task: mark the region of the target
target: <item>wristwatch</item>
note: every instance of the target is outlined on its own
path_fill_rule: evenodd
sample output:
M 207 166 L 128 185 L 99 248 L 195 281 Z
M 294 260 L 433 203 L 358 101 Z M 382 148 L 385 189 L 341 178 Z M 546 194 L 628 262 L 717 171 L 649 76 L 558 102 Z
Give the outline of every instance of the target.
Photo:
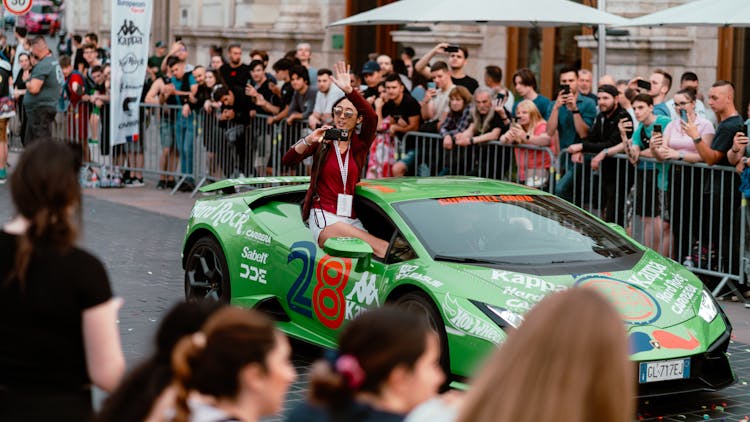
M 685 152 L 683 151 L 679 151 L 678 156 L 678 161 L 680 161 L 684 160 L 685 154 Z
M 572 110 L 571 113 L 574 114 L 580 114 L 580 110 L 576 109 L 577 110 Z
M 701 142 L 702 140 L 703 139 L 699 136 L 695 138 L 694 137 L 693 142 L 696 144 Z

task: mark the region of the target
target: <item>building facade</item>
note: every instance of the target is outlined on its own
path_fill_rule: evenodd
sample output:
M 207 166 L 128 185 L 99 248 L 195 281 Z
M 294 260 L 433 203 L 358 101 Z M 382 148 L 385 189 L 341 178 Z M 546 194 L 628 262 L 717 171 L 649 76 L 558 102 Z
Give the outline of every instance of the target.
M 356 70 L 366 61 L 368 53 L 377 51 L 394 55 L 404 46 L 412 46 L 419 57 L 441 40 L 468 47 L 470 55 L 466 72 L 481 81 L 484 66 L 494 64 L 502 67 L 506 75 L 505 84 L 510 86 L 509 76 L 519 67 L 529 67 L 537 73 L 542 94 L 551 95 L 557 85 L 557 71 L 564 65 L 576 65 L 596 71 L 597 35 L 591 27 L 541 28 L 526 29 L 487 25 L 371 26 L 365 27 L 327 28 L 328 24 L 350 15 L 389 3 L 394 0 L 154 0 L 152 40 L 169 41 L 179 37 L 188 45 L 191 62 L 205 64 L 209 62 L 208 52 L 211 45 L 241 44 L 246 53 L 253 49 L 263 49 L 269 52 L 272 63 L 301 42 L 309 42 L 313 48 L 312 66 L 328 67 L 337 60 L 347 59 Z M 696 72 L 701 80 L 701 91 L 705 96 L 711 83 L 720 78 L 733 80 L 739 87 L 738 106 L 745 105 L 749 97 L 750 84 L 744 81 L 743 69 L 747 37 L 743 29 L 690 28 L 633 28 L 607 32 L 607 72 L 617 79 L 628 79 L 638 75 L 646 77 L 656 68 L 663 68 L 672 73 L 677 86 L 682 71 L 689 70 Z M 68 0 L 67 30 L 79 33 L 94 31 L 104 38 L 109 36 L 109 0 Z M 635 17 L 680 4 L 690 0 L 607 0 L 607 11 L 626 17 Z M 596 0 L 577 0 L 594 7 Z

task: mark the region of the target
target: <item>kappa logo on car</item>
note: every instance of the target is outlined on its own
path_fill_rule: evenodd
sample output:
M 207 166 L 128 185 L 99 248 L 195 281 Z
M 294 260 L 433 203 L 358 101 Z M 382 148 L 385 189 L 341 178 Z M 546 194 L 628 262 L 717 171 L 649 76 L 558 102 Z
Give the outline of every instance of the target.
M 579 278 L 575 283 L 576 286 L 584 287 L 591 287 L 597 290 L 610 300 L 626 323 L 634 325 L 643 325 L 650 324 L 657 320 L 661 314 L 661 307 L 655 298 L 639 286 L 633 285 L 625 281 L 606 276 L 598 275 L 593 275 Z
M 453 299 L 447 292 L 443 302 L 444 309 L 451 325 L 457 329 L 467 334 L 487 340 L 494 343 L 499 343 L 502 338 L 501 330 L 496 326 L 472 314 L 458 304 L 457 300 Z
M 251 281 L 256 281 L 262 284 L 267 284 L 266 278 L 267 270 L 257 268 L 257 267 L 242 263 L 240 265 L 241 271 L 239 275 L 242 278 L 247 279 Z
M 663 276 L 667 267 L 665 265 L 651 261 L 642 268 L 629 277 L 628 282 L 645 288 L 650 288 L 652 284 Z
M 376 284 L 376 275 L 370 273 L 366 271 L 352 289 L 346 297 L 346 315 L 344 319 L 351 320 L 361 313 L 365 311 L 374 304 L 380 306 L 378 295 L 379 295 Z
M 267 259 L 269 255 L 267 252 L 259 253 L 256 249 L 251 250 L 249 247 L 245 246 L 242 252 L 242 258 L 262 264 L 267 264 Z
M 424 274 L 420 274 L 415 271 L 419 269 L 418 265 L 405 264 L 400 267 L 398 272 L 395 277 L 396 280 L 400 280 L 405 278 L 409 278 L 414 280 L 419 281 L 430 286 L 434 288 L 439 288 L 443 286 L 442 282 L 434 279 Z
M 528 289 L 544 292 L 549 292 L 565 290 L 566 286 L 557 284 L 537 277 L 530 277 L 525 275 L 502 270 L 493 269 L 491 275 L 492 280 L 497 281 L 497 280 L 509 283 L 518 284 L 523 286 Z

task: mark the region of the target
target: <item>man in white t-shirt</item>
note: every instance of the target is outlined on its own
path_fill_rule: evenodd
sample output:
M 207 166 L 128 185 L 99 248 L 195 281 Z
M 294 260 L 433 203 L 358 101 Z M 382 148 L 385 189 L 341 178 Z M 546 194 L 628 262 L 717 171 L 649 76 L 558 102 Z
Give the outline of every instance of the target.
M 317 71 L 317 83 L 318 89 L 313 112 L 308 119 L 309 127 L 313 130 L 324 124 L 331 124 L 332 120 L 332 108 L 334 103 L 340 98 L 344 96 L 343 91 L 331 82 L 332 70 L 323 68 Z
M 449 110 L 449 95 L 454 86 L 448 64 L 442 61 L 437 61 L 431 67 L 431 74 L 435 87 L 429 87 L 421 104 L 422 119 L 426 122 L 420 130 L 437 133 L 439 122 L 445 118 Z

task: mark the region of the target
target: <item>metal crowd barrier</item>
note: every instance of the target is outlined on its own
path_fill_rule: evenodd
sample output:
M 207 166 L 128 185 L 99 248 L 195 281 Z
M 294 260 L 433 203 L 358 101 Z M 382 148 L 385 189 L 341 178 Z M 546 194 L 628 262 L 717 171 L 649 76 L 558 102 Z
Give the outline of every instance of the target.
M 502 144 L 497 141 L 468 146 L 454 146 L 450 149 L 444 148 L 442 137 L 438 134 L 417 132 L 408 132 L 402 140 L 402 157 L 408 156 L 406 151 L 413 150 L 414 162 L 410 169 L 410 175 L 419 176 L 460 175 L 470 175 L 514 182 L 552 192 L 557 160 L 551 148 L 529 145 L 514 145 Z
M 726 286 L 739 298 L 744 298 L 734 283 L 745 284 L 745 274 L 748 269 L 748 259 L 745 253 L 746 216 L 747 204 L 739 190 L 739 176 L 734 167 L 710 166 L 703 163 L 687 163 L 683 161 L 662 161 L 640 156 L 638 165 L 631 164 L 626 154 L 619 154 L 602 161 L 597 171 L 590 168 L 590 156 L 585 157 L 584 163 L 572 163 L 569 154 L 563 152 L 559 158 L 560 174 L 556 183 L 555 194 L 597 215 L 604 220 L 624 226 L 631 237 L 662 254 L 686 265 L 695 273 L 717 278 L 718 282 L 712 293 L 718 297 Z
M 720 279 L 713 293 L 718 296 L 726 286 L 741 299 L 736 283 L 744 284 L 750 263 L 744 252 L 746 243 L 747 205 L 739 190 L 739 177 L 734 168 L 681 162 L 661 162 L 643 157 L 638 168 L 631 164 L 625 154 L 611 157 L 601 162 L 598 170 L 590 169 L 590 156 L 586 156 L 583 163 L 573 163 L 565 151 L 556 158 L 552 149 L 526 145 L 504 145 L 496 141 L 467 147 L 455 146 L 451 150 L 443 148 L 443 140 L 438 134 L 410 132 L 399 142 L 400 158 L 409 158 L 412 150 L 413 164 L 407 174 L 417 176 L 472 175 L 521 183 L 552 192 L 610 222 L 623 226 L 634 239 L 677 261 L 687 264 L 695 273 Z M 194 195 L 201 185 L 212 181 L 241 176 L 309 175 L 311 159 L 293 168 L 281 165 L 281 158 L 299 138 L 307 133 L 306 122 L 269 124 L 267 115 L 258 114 L 241 125 L 220 121 L 217 114 L 200 111 L 182 117 L 181 107 L 142 105 L 139 142 L 117 145 L 109 151 L 109 107 L 96 110 L 89 104 L 80 104 L 65 113 L 60 113 L 53 128 L 53 137 L 78 146 L 84 162 L 91 167 L 130 171 L 134 175 L 150 174 L 168 183 L 173 193 L 185 182 L 195 182 Z M 10 121 L 10 148 L 15 152 L 22 148 L 22 113 Z

